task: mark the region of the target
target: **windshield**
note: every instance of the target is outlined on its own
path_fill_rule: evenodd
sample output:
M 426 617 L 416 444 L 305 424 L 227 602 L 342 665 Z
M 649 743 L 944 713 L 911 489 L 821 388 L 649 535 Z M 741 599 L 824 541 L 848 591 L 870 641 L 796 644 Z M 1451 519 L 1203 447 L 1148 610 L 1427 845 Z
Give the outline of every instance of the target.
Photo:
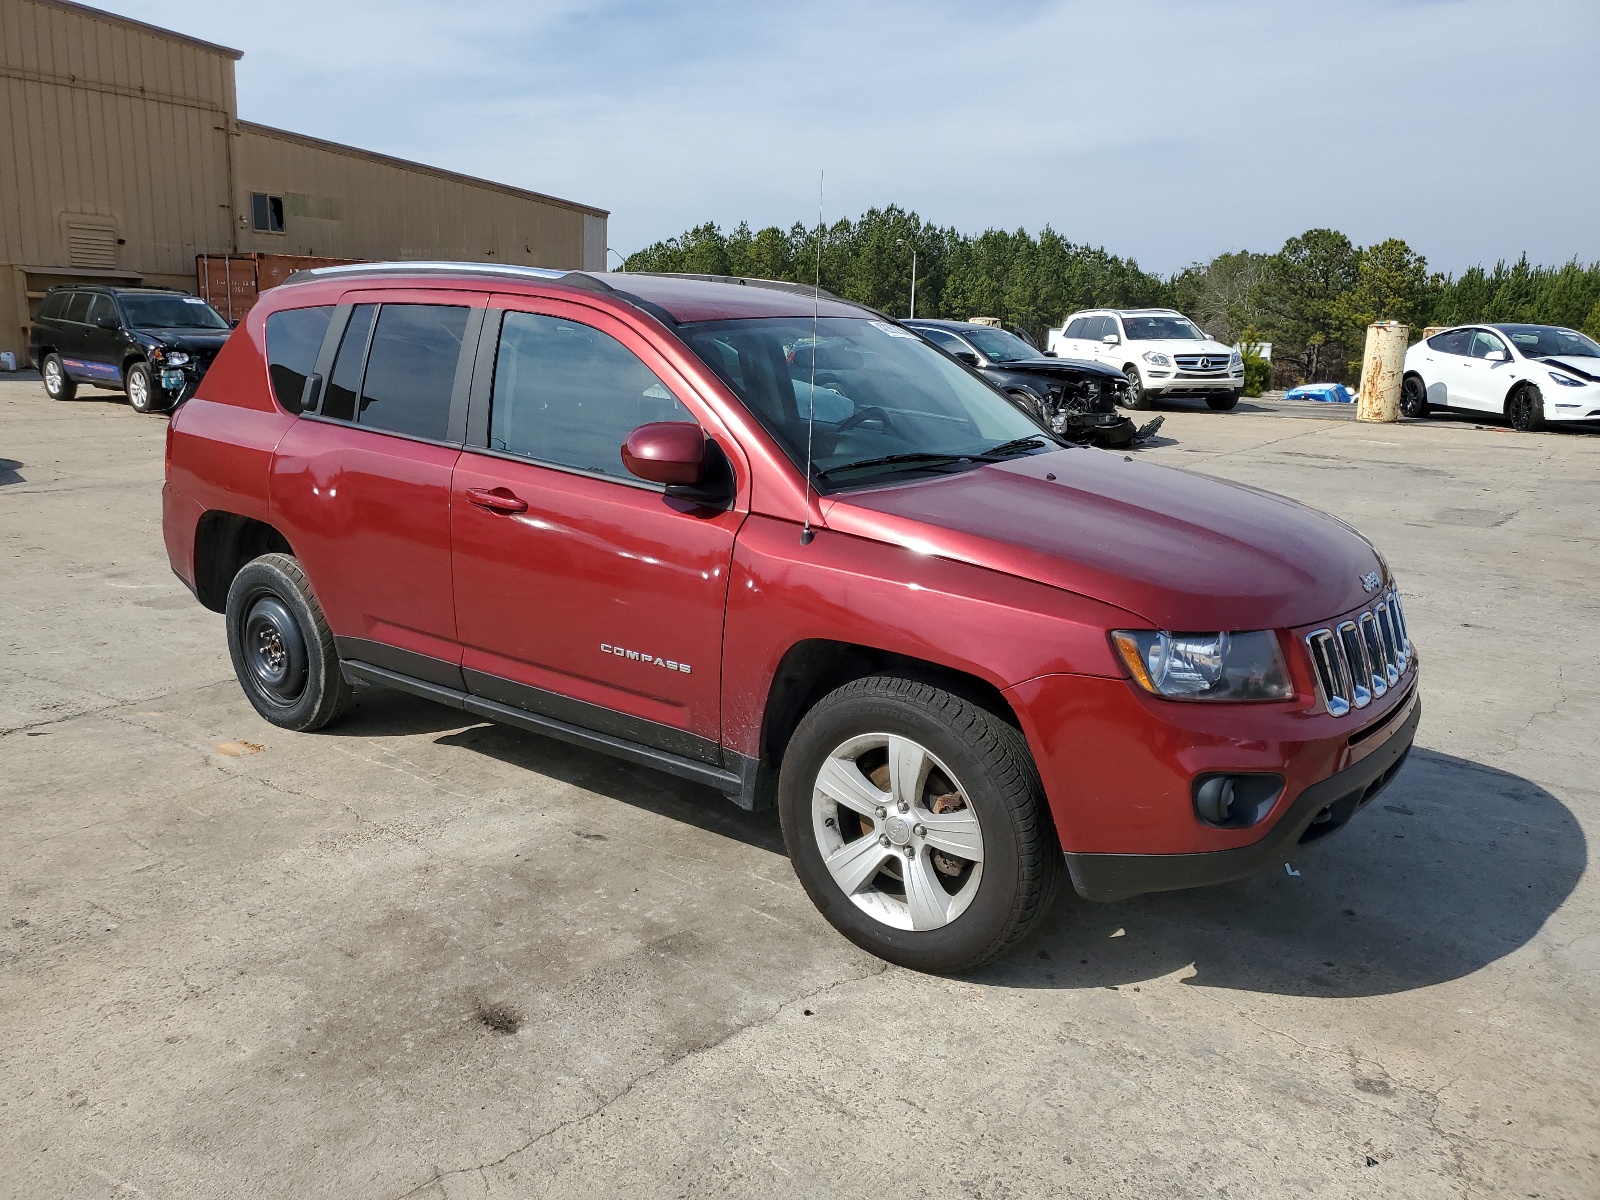
M 137 328 L 189 328 L 225 330 L 229 327 L 227 322 L 203 300 L 194 296 L 151 294 L 125 294 L 118 297 L 129 326 Z
M 1580 357 L 1600 357 L 1600 344 L 1580 333 L 1565 328 L 1531 325 L 1505 325 L 1498 327 L 1516 346 L 1525 357 L 1536 358 L 1555 356 Z
M 806 459 L 808 417 L 814 408 L 813 473 L 825 487 L 873 481 L 906 471 L 964 469 L 976 455 L 1058 448 L 1055 441 L 999 393 L 910 332 L 888 323 L 864 318 L 822 318 L 812 339 L 812 317 L 732 320 L 684 325 L 678 330 L 692 351 L 723 379 L 799 467 Z
M 1122 321 L 1128 340 L 1205 340 L 1205 335 L 1186 318 L 1178 315 L 1123 315 Z
M 1039 352 L 1018 337 L 1005 330 L 991 329 L 966 329 L 962 331 L 967 340 L 974 344 L 989 360 L 997 362 L 1017 361 L 1038 358 Z

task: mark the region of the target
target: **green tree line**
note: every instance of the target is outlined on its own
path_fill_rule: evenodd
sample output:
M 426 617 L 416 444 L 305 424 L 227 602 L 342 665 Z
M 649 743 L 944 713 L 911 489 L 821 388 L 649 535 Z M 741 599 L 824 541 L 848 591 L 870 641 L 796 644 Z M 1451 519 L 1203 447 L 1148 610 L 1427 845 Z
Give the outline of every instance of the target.
M 915 213 L 890 204 L 823 229 L 818 263 L 818 229 L 806 226 L 722 229 L 710 222 L 636 252 L 626 260 L 625 270 L 748 276 L 811 283 L 819 277 L 823 289 L 903 318 L 910 311 L 913 249 L 916 253 L 916 314 L 927 317 L 992 317 L 1025 330 L 1043 346 L 1047 331 L 1076 309 L 1099 306 L 1171 306 L 1187 313 L 1206 331 L 1224 342 L 1269 341 L 1280 381 L 1345 380 L 1357 373 L 1367 324 L 1377 320 L 1401 320 L 1412 327 L 1414 338 L 1427 326 L 1480 321 L 1524 321 L 1571 326 L 1600 338 L 1600 263 L 1539 266 L 1525 260 L 1469 269 L 1457 276 L 1435 272 L 1401 239 L 1361 247 L 1336 230 L 1315 229 L 1289 239 L 1273 254 L 1245 251 L 1223 254 L 1163 278 L 1100 248 L 1071 242 L 1047 225 L 1039 234 L 991 229 L 975 236 L 925 222 Z

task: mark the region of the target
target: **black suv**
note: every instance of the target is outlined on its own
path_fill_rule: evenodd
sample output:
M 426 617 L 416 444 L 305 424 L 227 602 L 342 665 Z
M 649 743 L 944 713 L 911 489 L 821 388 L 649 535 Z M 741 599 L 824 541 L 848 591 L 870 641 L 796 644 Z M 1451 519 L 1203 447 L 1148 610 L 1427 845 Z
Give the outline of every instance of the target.
M 49 290 L 30 332 L 29 351 L 31 362 L 40 370 L 51 399 L 71 400 L 80 384 L 124 390 L 133 408 L 142 413 L 168 409 L 190 396 L 229 334 L 230 324 L 199 297 L 165 289 L 94 286 L 71 286 Z

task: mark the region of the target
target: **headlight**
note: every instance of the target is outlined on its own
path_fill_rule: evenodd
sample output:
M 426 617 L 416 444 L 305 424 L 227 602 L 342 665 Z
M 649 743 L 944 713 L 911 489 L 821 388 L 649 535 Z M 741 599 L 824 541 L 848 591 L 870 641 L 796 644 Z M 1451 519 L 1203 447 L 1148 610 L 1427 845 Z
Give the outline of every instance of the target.
M 1292 698 L 1293 690 L 1275 632 L 1267 631 L 1236 633 L 1168 633 L 1164 631 L 1117 630 L 1111 634 L 1114 645 L 1137 683 L 1150 693 L 1167 698 L 1205 700 L 1279 700 Z
M 1231 355 L 1230 360 L 1230 367 L 1237 369 L 1243 367 L 1243 358 L 1240 351 L 1234 350 Z
M 1145 352 L 1142 356 L 1144 360 L 1152 365 L 1167 367 L 1171 366 L 1171 359 L 1165 354 L 1151 351 Z
M 175 367 L 184 365 L 189 362 L 189 354 L 179 351 L 174 351 L 165 353 L 164 361 L 166 365 Z
M 1584 381 L 1576 378 L 1553 371 L 1546 372 L 1552 380 L 1558 384 L 1571 387 L 1579 387 L 1584 386 Z

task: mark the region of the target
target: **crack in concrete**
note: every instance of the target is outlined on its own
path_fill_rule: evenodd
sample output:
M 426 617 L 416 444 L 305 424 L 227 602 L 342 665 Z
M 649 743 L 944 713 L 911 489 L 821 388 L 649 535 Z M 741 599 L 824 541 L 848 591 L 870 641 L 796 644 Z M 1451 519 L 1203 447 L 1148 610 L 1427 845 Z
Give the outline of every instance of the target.
M 436 1165 L 432 1176 L 393 1199 L 407 1200 L 437 1186 L 442 1194 L 441 1180 L 463 1175 L 485 1172 L 502 1165 L 566 1130 L 583 1125 L 600 1116 L 656 1077 L 690 1060 L 706 1054 L 751 1031 L 766 1027 L 795 1005 L 814 1000 L 842 986 L 882 975 L 890 969 L 890 963 L 879 961 L 866 971 L 837 980 L 823 987 L 780 1002 L 767 1017 L 733 1029 L 710 1043 L 692 1048 L 644 1072 L 588 1112 L 562 1121 L 535 1135 L 495 1159 L 474 1165 L 440 1171 Z M 489 1190 L 487 1178 L 481 1181 L 487 1196 Z

